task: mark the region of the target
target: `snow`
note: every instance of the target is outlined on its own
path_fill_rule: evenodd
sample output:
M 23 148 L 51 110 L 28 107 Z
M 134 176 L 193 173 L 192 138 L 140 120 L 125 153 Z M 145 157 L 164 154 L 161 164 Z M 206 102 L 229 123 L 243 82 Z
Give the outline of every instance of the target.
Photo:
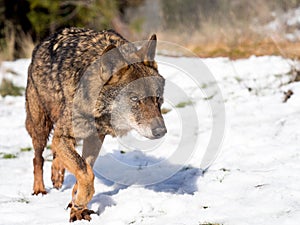
M 92 215 L 92 221 L 77 221 L 76 224 L 95 224 L 116 225 L 139 224 L 152 225 L 196 225 L 210 223 L 237 225 L 249 224 L 280 225 L 284 224 L 291 225 L 300 222 L 300 129 L 300 83 L 289 83 L 291 66 L 298 63 L 278 56 L 251 57 L 247 59 L 233 60 L 226 58 L 214 58 L 204 59 L 158 56 L 160 72 L 168 81 L 166 104 L 162 107 L 173 109 L 164 115 L 168 133 L 163 139 L 152 142 L 144 139 L 133 133 L 128 137 L 120 139 L 107 138 L 95 166 L 95 195 L 88 206 L 99 214 Z M 73 176 L 67 172 L 62 190 L 53 189 L 51 181 L 51 150 L 45 150 L 44 180 L 48 194 L 44 196 L 32 196 L 33 172 L 32 163 L 33 151 L 21 151 L 21 148 L 31 147 L 31 141 L 24 127 L 25 115 L 25 98 L 8 96 L 0 99 L 0 205 L 1 225 L 17 224 L 69 224 L 69 211 L 64 210 L 71 198 L 72 185 L 76 182 Z M 222 140 L 221 152 L 216 159 L 211 157 L 210 168 L 204 173 L 201 167 L 210 141 L 215 139 L 212 134 L 214 114 L 210 102 L 205 98 L 214 91 L 213 84 L 207 81 L 208 70 L 215 79 L 216 83 L 222 92 L 223 100 L 226 110 L 226 127 Z M 0 69 L 0 82 L 4 77 L 13 80 L 15 84 L 25 87 L 27 70 L 30 60 L 25 59 L 12 62 L 2 62 Z M 194 81 L 185 74 L 190 71 L 203 78 L 196 86 Z M 285 91 L 290 89 L 294 93 L 286 103 L 282 102 Z M 191 101 L 184 108 L 177 108 L 176 103 Z M 5 159 L 1 156 L 8 153 L 14 154 L 17 158 Z M 200 62 L 201 68 L 192 65 Z

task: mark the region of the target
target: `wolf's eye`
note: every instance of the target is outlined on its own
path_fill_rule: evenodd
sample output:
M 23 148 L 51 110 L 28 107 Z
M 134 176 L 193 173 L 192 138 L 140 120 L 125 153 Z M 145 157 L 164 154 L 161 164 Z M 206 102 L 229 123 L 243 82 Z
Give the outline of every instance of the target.
M 130 96 L 130 100 L 134 102 L 138 102 L 139 100 L 140 99 L 136 96 L 132 96 L 131 98 Z

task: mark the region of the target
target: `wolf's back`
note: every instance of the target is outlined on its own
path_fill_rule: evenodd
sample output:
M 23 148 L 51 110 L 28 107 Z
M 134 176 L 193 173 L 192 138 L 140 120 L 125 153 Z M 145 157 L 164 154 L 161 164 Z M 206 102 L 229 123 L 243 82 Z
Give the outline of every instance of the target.
M 112 30 L 107 30 L 99 32 L 87 29 L 73 28 L 67 28 L 55 33 L 40 43 L 33 51 L 32 59 L 33 69 L 37 67 L 39 72 L 34 74 L 34 76 L 43 76 L 51 74 L 53 76 L 59 76 L 63 75 L 61 79 L 68 79 L 72 76 L 80 75 L 80 72 L 100 57 L 105 49 L 110 45 L 120 46 L 129 43 L 128 41 Z
M 26 98 L 35 98 L 38 104 L 42 106 L 51 119 L 55 121 L 64 110 L 68 110 L 68 104 L 72 103 L 76 89 L 82 77 L 91 64 L 100 58 L 106 48 L 111 45 L 120 46 L 130 43 L 112 30 L 99 32 L 87 29 L 73 28 L 66 28 L 52 35 L 37 45 L 32 54 L 32 61 L 28 70 L 28 79 L 26 91 Z

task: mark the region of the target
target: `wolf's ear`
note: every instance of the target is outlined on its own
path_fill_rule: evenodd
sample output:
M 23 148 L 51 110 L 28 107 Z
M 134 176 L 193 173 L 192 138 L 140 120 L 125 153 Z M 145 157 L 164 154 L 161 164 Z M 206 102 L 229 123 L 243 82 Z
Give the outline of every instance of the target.
M 148 64 L 150 63 L 151 65 L 153 61 L 154 62 L 155 53 L 156 51 L 157 39 L 155 34 L 153 34 L 150 38 L 136 53 L 144 63 Z
M 105 84 L 109 83 L 110 84 L 117 82 L 121 79 L 121 76 L 117 75 L 121 73 L 121 71 L 129 69 L 128 68 L 128 63 L 123 56 L 119 50 L 115 45 L 109 45 L 103 52 L 103 53 L 101 57 L 101 78 L 104 82 Z

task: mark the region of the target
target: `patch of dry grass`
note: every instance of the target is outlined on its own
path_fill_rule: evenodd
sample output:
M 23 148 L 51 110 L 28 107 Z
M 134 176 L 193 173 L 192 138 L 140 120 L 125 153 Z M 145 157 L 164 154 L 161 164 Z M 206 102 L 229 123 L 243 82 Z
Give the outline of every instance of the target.
M 200 57 L 228 57 L 232 59 L 247 58 L 253 55 L 259 56 L 266 55 L 279 55 L 287 58 L 300 59 L 300 40 L 292 42 L 285 39 L 276 34 L 270 34 L 262 32 L 260 33 L 249 28 L 232 28 L 234 27 L 221 28 L 216 26 L 207 24 L 207 27 L 198 31 L 188 34 L 187 32 L 179 33 L 176 35 L 164 32 L 158 33 L 159 40 L 165 40 L 176 43 L 180 43 L 184 47 L 188 49 Z
M 221 41 L 217 43 L 211 43 L 190 45 L 186 47 L 188 48 L 196 54 L 201 57 L 228 57 L 232 59 L 247 58 L 253 55 L 259 56 L 268 55 L 276 55 L 294 59 L 300 59 L 300 41 L 296 42 L 282 41 L 274 42 L 273 38 L 255 39 L 245 39 L 235 43 L 225 43 Z
M 35 45 L 35 44 L 32 39 L 32 38 L 29 34 L 21 33 L 20 38 L 17 38 L 17 40 L 21 49 L 20 48 L 21 54 L 21 58 L 31 58 L 33 49 L 34 49 Z
M 35 44 L 32 39 L 32 37 L 28 34 L 26 34 L 22 31 L 20 31 L 10 24 L 9 24 L 5 27 L 4 32 L 4 38 L 0 40 L 0 62 L 3 61 L 10 61 L 15 59 L 16 58 L 30 58 L 35 45 Z M 18 47 L 18 49 L 16 49 L 16 44 Z
M 3 97 L 10 95 L 11 96 L 22 96 L 24 89 L 23 87 L 15 86 L 13 82 L 7 79 L 3 78 L 0 84 L 0 95 Z
M 16 35 L 15 34 L 15 30 L 11 27 L 13 26 L 9 25 L 5 27 L 4 32 L 4 38 L 0 40 L 1 41 L 0 46 L 0 61 L 9 60 L 13 60 L 14 58 L 15 39 Z

